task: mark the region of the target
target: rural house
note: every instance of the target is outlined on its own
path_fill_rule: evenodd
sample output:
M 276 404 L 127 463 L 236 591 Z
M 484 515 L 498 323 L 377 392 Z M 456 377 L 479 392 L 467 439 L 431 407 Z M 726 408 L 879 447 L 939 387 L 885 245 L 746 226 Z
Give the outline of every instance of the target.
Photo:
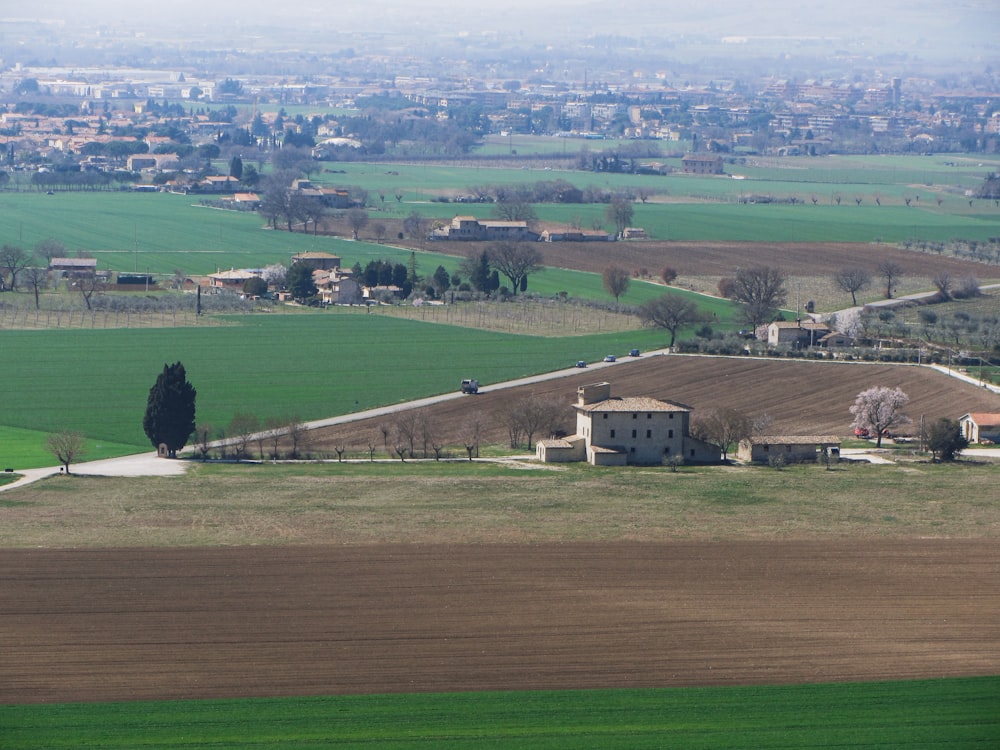
M 579 387 L 576 406 L 577 422 L 576 434 L 563 438 L 540 440 L 536 447 L 537 458 L 544 462 L 568 462 L 585 461 L 598 466 L 620 466 L 632 464 L 659 465 L 666 459 L 675 458 L 694 463 L 714 463 L 720 460 L 721 452 L 718 447 L 692 437 L 689 432 L 691 408 L 682 404 L 645 397 L 611 397 L 611 383 L 603 382 Z
M 779 321 L 770 323 L 767 327 L 767 342 L 770 347 L 785 346 L 796 348 L 849 346 L 851 339 L 846 335 L 833 330 L 825 323 L 811 320 Z
M 739 461 L 758 463 L 768 463 L 772 460 L 780 457 L 785 463 L 804 462 L 814 462 L 819 458 L 826 458 L 833 462 L 839 461 L 840 452 L 840 439 L 835 436 L 760 436 L 740 441 L 736 456 Z
M 988 444 L 1000 442 L 1000 413 L 967 413 L 961 417 L 959 421 L 961 432 L 969 443 Z
M 262 271 L 257 269 L 232 269 L 228 271 L 220 271 L 209 275 L 209 286 L 214 289 L 220 290 L 225 289 L 242 292 L 245 284 L 249 279 L 262 277 Z
M 530 230 L 526 221 L 479 220 L 472 216 L 455 216 L 449 225 L 434 230 L 431 235 L 431 239 L 474 241 L 494 241 L 505 240 L 528 241 L 537 241 L 540 235 Z
M 689 174 L 706 174 L 719 175 L 724 174 L 722 158 L 718 156 L 698 155 L 688 155 L 682 158 L 682 172 Z
M 291 266 L 299 263 L 303 263 L 313 270 L 320 270 L 329 271 L 339 269 L 341 264 L 341 257 L 330 253 L 319 251 L 309 251 L 296 254 L 291 256 Z

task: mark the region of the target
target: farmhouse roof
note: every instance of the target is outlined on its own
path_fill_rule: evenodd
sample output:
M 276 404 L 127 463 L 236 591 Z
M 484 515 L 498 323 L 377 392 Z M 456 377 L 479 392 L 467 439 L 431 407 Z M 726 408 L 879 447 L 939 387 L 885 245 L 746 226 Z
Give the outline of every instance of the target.
M 978 412 L 976 413 L 968 413 L 961 418 L 963 420 L 967 418 L 982 427 L 985 426 L 991 427 L 1000 426 L 1000 413 L 982 412 Z
M 811 436 L 807 435 L 803 436 L 785 436 L 779 435 L 769 436 L 753 436 L 746 441 L 754 445 L 822 445 L 839 444 L 841 441 L 839 437 L 830 435 Z
M 829 330 L 829 326 L 825 323 L 811 320 L 803 321 L 777 321 L 770 324 L 780 329 L 796 329 Z
M 588 413 L 599 412 L 690 412 L 693 408 L 680 403 L 660 400 L 648 397 L 613 397 L 613 398 L 582 405 L 576 407 L 579 411 Z

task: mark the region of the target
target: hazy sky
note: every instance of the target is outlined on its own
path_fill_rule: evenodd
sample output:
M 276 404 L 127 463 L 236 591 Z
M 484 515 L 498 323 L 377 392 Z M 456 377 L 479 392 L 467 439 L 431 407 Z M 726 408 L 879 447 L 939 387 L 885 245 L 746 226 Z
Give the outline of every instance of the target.
M 994 47 L 1000 31 L 1000 0 L 830 0 L 814 2 L 799 0 L 625 0 L 610 3 L 606 0 L 366 0 L 354 3 L 305 0 L 289 3 L 258 0 L 176 0 L 158 3 L 142 3 L 129 0 L 39 0 L 29 3 L 6 3 L 2 15 L 52 18 L 154 29 L 165 20 L 198 28 L 218 24 L 237 29 L 276 27 L 358 31 L 401 30 L 431 27 L 447 32 L 478 34 L 496 31 L 543 39 L 548 35 L 583 37 L 600 34 L 677 36 L 702 35 L 715 39 L 731 36 L 804 36 L 879 40 L 894 48 L 940 44 L 974 56 L 973 49 Z

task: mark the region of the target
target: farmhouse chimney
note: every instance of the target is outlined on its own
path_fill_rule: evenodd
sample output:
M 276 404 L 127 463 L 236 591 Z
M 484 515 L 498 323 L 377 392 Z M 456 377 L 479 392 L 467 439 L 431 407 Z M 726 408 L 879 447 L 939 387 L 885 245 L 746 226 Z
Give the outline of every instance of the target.
M 611 386 L 609 382 L 603 382 L 599 383 L 587 385 L 578 387 L 578 405 L 583 406 L 589 404 L 607 400 L 611 397 Z

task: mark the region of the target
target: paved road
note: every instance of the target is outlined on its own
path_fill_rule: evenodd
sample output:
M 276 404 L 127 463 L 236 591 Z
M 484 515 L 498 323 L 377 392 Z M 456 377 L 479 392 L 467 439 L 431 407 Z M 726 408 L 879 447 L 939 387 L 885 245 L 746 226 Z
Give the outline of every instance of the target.
M 190 461 L 159 458 L 154 451 L 126 456 L 74 464 L 70 466 L 72 474 L 107 476 L 164 476 L 181 474 L 191 465 Z M 381 417 L 405 410 L 422 407 L 455 399 L 470 398 L 457 390 L 453 392 L 349 414 L 307 422 L 306 427 L 310 429 L 343 424 L 375 417 Z M 581 372 L 580 368 L 570 367 L 564 369 L 486 386 L 480 391 L 506 389 L 570 376 Z M 51 466 L 42 468 L 19 470 L 20 478 L 15 482 L 0 486 L 0 492 L 24 486 L 44 478 L 60 474 L 61 466 Z M 614 363 L 599 362 L 588 365 L 588 370 L 599 371 L 632 360 L 626 356 Z M 668 348 L 647 353 L 643 356 L 655 356 L 669 353 Z
M 116 476 L 165 476 L 182 474 L 191 465 L 190 461 L 158 458 L 155 451 L 71 465 L 71 473 L 83 475 Z M 306 422 L 307 428 L 311 429 L 348 423 L 374 417 L 381 417 L 412 408 L 418 408 L 455 399 L 471 398 L 457 391 L 454 392 L 329 418 Z M 565 369 L 490 385 L 483 388 L 482 392 L 510 388 L 567 377 L 581 372 L 580 368 L 572 367 Z M 0 487 L 0 492 L 23 486 L 61 472 L 60 466 L 20 470 L 21 478 L 14 482 Z M 859 460 L 868 460 L 874 463 L 893 463 L 884 457 L 864 449 L 853 450 L 845 449 L 841 454 Z M 963 456 L 1000 458 L 1000 448 L 994 449 L 969 449 L 963 452 Z M 600 362 L 587 365 L 587 371 L 600 371 L 634 360 L 627 356 L 613 363 Z M 947 369 L 935 366 L 939 371 L 979 384 L 976 380 Z M 645 353 L 643 357 L 669 355 L 669 348 Z

